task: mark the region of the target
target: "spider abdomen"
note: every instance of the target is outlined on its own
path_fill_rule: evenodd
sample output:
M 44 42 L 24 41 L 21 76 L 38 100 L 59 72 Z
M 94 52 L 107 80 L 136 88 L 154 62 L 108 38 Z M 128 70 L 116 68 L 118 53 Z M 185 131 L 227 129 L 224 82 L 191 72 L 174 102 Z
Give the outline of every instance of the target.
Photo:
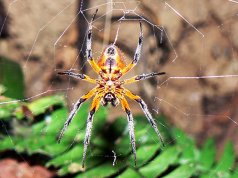
M 110 45 L 105 48 L 103 53 L 98 62 L 98 65 L 103 69 L 104 73 L 109 74 L 113 74 L 117 73 L 127 65 L 125 63 L 123 57 L 119 49 L 114 45 Z

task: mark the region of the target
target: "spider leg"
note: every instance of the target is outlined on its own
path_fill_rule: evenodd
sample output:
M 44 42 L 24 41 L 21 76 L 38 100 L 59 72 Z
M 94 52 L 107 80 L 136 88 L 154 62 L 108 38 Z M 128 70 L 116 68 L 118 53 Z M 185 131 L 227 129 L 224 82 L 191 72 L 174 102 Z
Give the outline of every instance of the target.
M 99 73 L 101 70 L 97 63 L 94 60 L 92 54 L 92 24 L 94 20 L 98 10 L 97 8 L 96 11 L 93 15 L 90 24 L 89 22 L 89 27 L 87 33 L 87 37 L 86 52 L 87 60 L 96 73 Z
M 93 120 L 94 114 L 98 109 L 100 105 L 100 101 L 101 97 L 102 96 L 96 95 L 93 100 L 90 110 L 87 120 L 87 124 L 85 137 L 84 142 L 84 148 L 82 162 L 82 167 L 84 167 L 85 163 L 86 156 L 87 150 L 87 148 L 89 144 L 91 135 L 92 127 Z
M 139 103 L 140 106 L 146 117 L 157 134 L 163 146 L 164 146 L 164 143 L 163 138 L 158 129 L 156 123 L 148 109 L 148 108 L 145 102 L 137 95 L 135 95 L 127 89 L 125 89 L 125 95 L 129 97 L 130 99 L 134 100 Z
M 63 138 L 64 133 L 72 120 L 74 117 L 77 111 L 78 111 L 82 104 L 84 102 L 90 98 L 94 95 L 97 89 L 96 87 L 95 87 L 86 94 L 81 97 L 74 105 L 72 110 L 69 115 L 69 116 L 64 124 L 64 126 L 60 132 L 59 136 L 58 137 L 58 143 L 60 143 L 62 136 Z
M 125 79 L 126 80 L 122 81 L 122 84 L 128 84 L 140 81 L 140 80 L 144 80 L 150 78 L 160 75 L 164 75 L 166 73 L 164 72 L 157 73 L 153 72 L 148 74 L 143 74 L 132 77 L 133 78 Z
M 90 77 L 84 74 L 80 74 L 69 71 L 64 71 L 62 72 L 58 72 L 59 75 L 65 75 L 78 79 L 84 80 L 88 82 L 96 84 L 98 82 L 94 79 L 93 79 Z
M 143 33 L 142 24 L 140 20 L 140 34 L 139 39 L 136 50 L 134 56 L 134 57 L 131 63 L 123 69 L 121 73 L 123 74 L 121 75 L 123 75 L 133 68 L 138 62 L 140 58 L 141 54 L 142 45 L 143 41 Z
M 120 98 L 121 104 L 122 106 L 127 115 L 128 125 L 130 137 L 131 144 L 134 156 L 134 157 L 135 167 L 136 165 L 137 160 L 136 151 L 136 144 L 134 132 L 134 124 L 133 117 L 131 113 L 131 111 L 129 105 L 127 101 L 124 97 L 122 97 Z

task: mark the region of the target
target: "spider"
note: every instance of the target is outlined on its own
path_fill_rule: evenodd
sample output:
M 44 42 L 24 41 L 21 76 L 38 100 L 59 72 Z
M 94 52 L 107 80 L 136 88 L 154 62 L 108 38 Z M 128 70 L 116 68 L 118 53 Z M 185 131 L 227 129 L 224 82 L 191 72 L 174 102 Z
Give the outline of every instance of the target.
M 133 152 L 135 165 L 136 165 L 136 148 L 134 130 L 134 126 L 133 117 L 128 103 L 125 97 L 126 96 L 135 101 L 138 102 L 146 117 L 153 128 L 157 134 L 163 146 L 164 144 L 163 139 L 157 127 L 156 123 L 148 109 L 147 105 L 139 96 L 134 94 L 130 91 L 122 86 L 124 85 L 136 82 L 160 75 L 166 74 L 165 72 L 144 74 L 138 75 L 128 79 L 124 80 L 119 80 L 122 76 L 132 69 L 138 62 L 140 58 L 141 51 L 143 39 L 143 33 L 141 20 L 139 23 L 140 25 L 140 34 L 139 39 L 135 53 L 132 62 L 128 65 L 125 64 L 123 57 L 118 47 L 113 44 L 107 46 L 104 50 L 102 54 L 97 63 L 94 60 L 92 56 L 92 50 L 91 46 L 92 42 L 92 24 L 94 20 L 98 10 L 96 10 L 91 19 L 87 33 L 87 37 L 86 54 L 87 60 L 95 72 L 99 75 L 99 79 L 94 79 L 84 74 L 74 73 L 70 70 L 57 73 L 61 75 L 66 75 L 77 79 L 84 80 L 91 83 L 96 84 L 96 87 L 92 89 L 86 94 L 81 97 L 74 105 L 72 110 L 69 115 L 60 133 L 58 139 L 59 143 L 65 131 L 74 117 L 76 113 L 84 102 L 90 98 L 94 96 L 90 110 L 87 120 L 86 132 L 84 142 L 84 148 L 82 162 L 82 167 L 84 167 L 88 145 L 89 145 L 93 121 L 94 114 L 98 109 L 100 105 L 105 106 L 110 104 L 114 107 L 121 103 L 123 109 L 126 113 L 127 116 L 130 139 Z

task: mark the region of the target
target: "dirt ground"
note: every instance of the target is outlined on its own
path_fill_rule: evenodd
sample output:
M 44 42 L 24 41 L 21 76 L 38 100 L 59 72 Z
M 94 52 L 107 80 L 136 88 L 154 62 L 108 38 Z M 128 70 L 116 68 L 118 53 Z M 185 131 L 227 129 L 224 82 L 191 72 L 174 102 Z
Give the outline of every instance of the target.
M 94 55 L 98 56 L 106 44 L 113 42 L 119 24 L 117 20 L 123 15 L 122 11 L 117 9 L 133 9 L 142 17 L 146 19 L 143 23 L 144 33 L 144 45 L 141 60 L 136 68 L 126 76 L 155 71 L 165 71 L 167 75 L 129 86 L 132 91 L 141 95 L 149 103 L 150 109 L 165 114 L 171 124 L 183 129 L 201 142 L 211 136 L 215 137 L 220 150 L 227 140 L 233 140 L 238 155 L 238 112 L 237 77 L 225 76 L 238 74 L 238 64 L 237 60 L 238 46 L 238 23 L 237 19 L 238 5 L 232 1 L 216 0 L 203 0 L 197 1 L 193 0 L 167 1 L 167 5 L 164 1 L 147 0 L 114 4 L 112 14 L 110 14 L 110 6 L 106 5 L 104 1 L 85 1 L 82 9 L 93 8 L 94 9 L 84 11 L 85 18 L 90 19 L 90 15 L 94 12 L 98 4 L 105 4 L 99 7 L 98 18 L 95 24 L 93 45 Z M 22 65 L 25 75 L 26 97 L 34 96 L 48 90 L 65 93 L 71 106 L 81 95 L 93 86 L 77 80 L 57 76 L 57 72 L 62 69 L 67 70 L 72 68 L 96 77 L 83 58 L 85 46 L 83 42 L 87 23 L 81 13 L 77 17 L 80 7 L 80 1 L 60 0 L 56 2 L 48 0 L 17 0 L 13 1 L 3 0 L 2 3 L 5 10 L 5 18 L 1 22 L 5 22 L 4 29 L 8 37 L 0 39 L 0 55 L 8 57 L 16 61 Z M 132 59 L 137 42 L 139 33 L 138 21 L 122 21 L 120 28 L 117 44 L 123 51 L 127 62 Z M 110 119 L 122 114 L 122 109 L 112 109 Z M 134 114 L 140 112 L 139 106 L 131 102 Z M 126 18 L 139 18 L 133 13 L 128 13 Z M 163 33 L 151 24 L 157 25 L 161 29 L 166 29 Z M 221 76 L 215 78 L 201 77 L 203 76 Z M 199 77 L 197 78 L 180 78 L 182 77 Z M 107 11 L 107 16 L 102 15 Z M 61 89 L 74 88 L 67 90 Z

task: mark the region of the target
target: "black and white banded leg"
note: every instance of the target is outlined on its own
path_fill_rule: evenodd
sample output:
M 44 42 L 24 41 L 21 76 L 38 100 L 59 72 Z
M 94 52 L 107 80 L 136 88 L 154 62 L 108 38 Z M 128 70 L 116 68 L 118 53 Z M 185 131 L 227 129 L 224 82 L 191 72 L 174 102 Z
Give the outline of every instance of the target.
M 94 61 L 92 51 L 92 26 L 93 28 L 92 24 L 94 20 L 98 10 L 97 8 L 96 11 L 93 16 L 91 22 L 89 23 L 89 27 L 87 33 L 87 39 L 86 50 L 86 54 L 87 60 L 95 72 L 99 74 L 99 73 L 101 70 L 97 63 Z
M 71 71 L 65 71 L 61 72 L 58 72 L 59 75 L 65 75 L 78 79 L 88 81 L 88 82 L 96 84 L 98 82 L 94 79 L 93 79 L 90 77 L 84 74 L 81 74 L 75 73 Z
M 164 143 L 163 138 L 158 129 L 155 121 L 148 109 L 147 104 L 141 99 L 136 99 L 136 100 L 140 105 L 143 111 L 151 125 L 157 134 L 163 146 L 164 146 Z
M 122 70 L 122 73 L 123 75 L 133 68 L 138 62 L 140 58 L 142 49 L 143 39 L 143 34 L 142 23 L 140 20 L 140 34 L 136 50 L 134 56 L 134 57 L 131 63 L 126 67 Z
M 74 104 L 73 108 L 70 113 L 69 116 L 64 124 L 64 126 L 60 132 L 60 133 L 58 137 L 58 143 L 60 143 L 62 136 L 63 138 L 64 133 L 74 117 L 76 113 L 80 108 L 82 104 L 83 103 L 94 95 L 96 91 L 96 88 L 95 88 L 91 90 L 86 94 L 84 95 Z
M 140 58 L 141 54 L 142 47 L 143 41 L 143 34 L 142 23 L 140 20 L 139 24 L 140 22 L 140 34 L 136 50 L 134 56 L 132 63 L 135 64 L 137 64 Z
M 87 49 L 86 50 L 87 60 L 93 60 L 92 53 L 92 24 L 95 18 L 98 11 L 98 9 L 95 10 L 97 11 L 93 14 L 90 24 L 89 22 L 89 26 L 87 34 L 87 46 L 86 44 Z
M 144 74 L 138 75 L 131 78 L 127 79 L 122 82 L 124 84 L 128 84 L 140 81 L 141 80 L 143 80 L 151 78 L 156 76 L 163 75 L 166 73 L 164 72 L 157 73 L 153 72 L 154 73 Z
M 84 142 L 84 146 L 82 162 L 82 167 L 84 168 L 87 151 L 87 148 L 90 142 L 91 133 L 92 129 L 93 119 L 95 113 L 98 109 L 100 104 L 100 99 L 102 98 L 96 95 L 93 100 L 92 104 L 87 120 L 87 124 L 85 136 Z
M 125 93 L 127 97 L 128 96 L 130 99 L 134 100 L 139 103 L 140 106 L 146 117 L 153 128 L 157 134 L 163 146 L 164 146 L 164 143 L 163 138 L 158 129 L 155 121 L 148 109 L 148 108 L 145 102 L 137 95 L 135 95 L 127 89 L 125 89 Z
M 134 131 L 134 122 L 133 117 L 130 110 L 129 105 L 126 99 L 124 97 L 121 99 L 121 103 L 123 108 L 127 115 L 128 125 L 130 139 L 133 153 L 134 157 L 135 167 L 136 165 L 137 160 L 136 151 L 136 143 Z

